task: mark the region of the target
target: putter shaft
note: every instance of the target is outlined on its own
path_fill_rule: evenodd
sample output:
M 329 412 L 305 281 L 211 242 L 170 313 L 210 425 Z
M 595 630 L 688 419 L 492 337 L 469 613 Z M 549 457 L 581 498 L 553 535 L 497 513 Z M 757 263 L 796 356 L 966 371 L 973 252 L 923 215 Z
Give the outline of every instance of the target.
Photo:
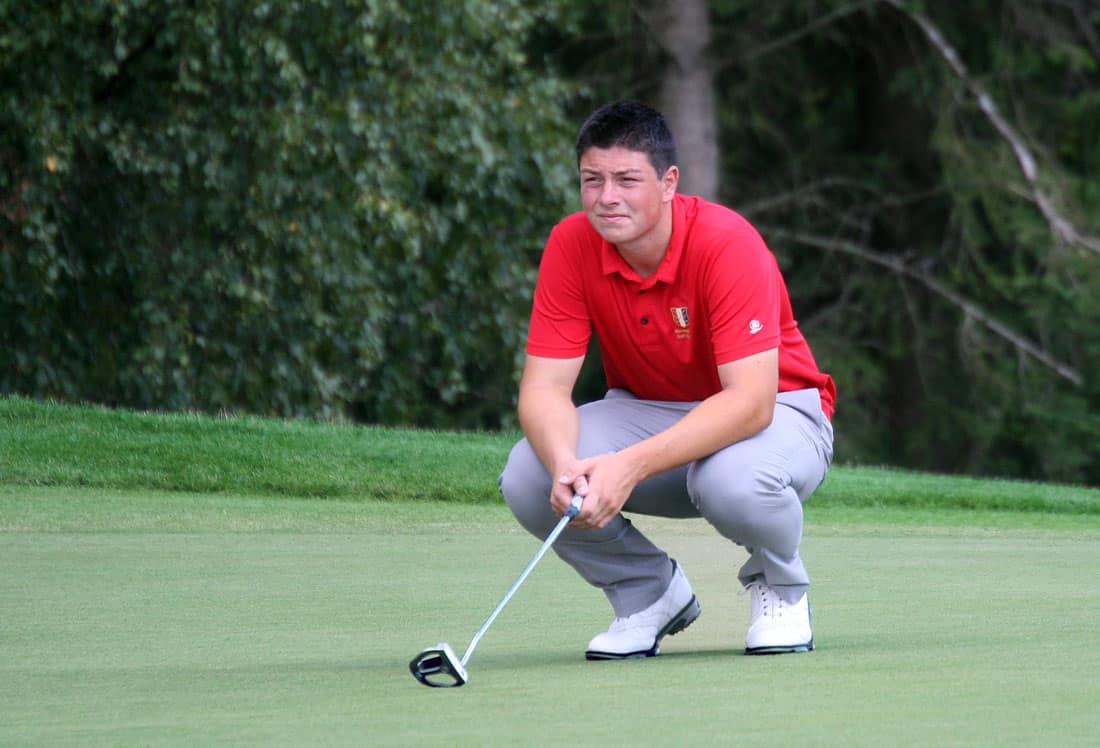
M 532 559 L 527 565 L 499 603 L 473 637 L 461 659 L 461 666 L 465 667 L 479 641 L 522 583 L 579 511 L 583 502 L 583 498 L 575 494 L 568 510 L 545 540 Z

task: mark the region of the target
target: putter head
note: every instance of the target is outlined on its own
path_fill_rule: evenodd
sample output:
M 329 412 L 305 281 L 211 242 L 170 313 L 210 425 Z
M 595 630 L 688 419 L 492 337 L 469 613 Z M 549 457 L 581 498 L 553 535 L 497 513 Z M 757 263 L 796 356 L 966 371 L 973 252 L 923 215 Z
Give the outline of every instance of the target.
M 464 685 L 468 679 L 466 671 L 457 655 L 447 643 L 440 643 L 437 647 L 425 649 L 410 661 L 409 667 L 414 677 L 422 684 L 433 687 L 456 687 Z

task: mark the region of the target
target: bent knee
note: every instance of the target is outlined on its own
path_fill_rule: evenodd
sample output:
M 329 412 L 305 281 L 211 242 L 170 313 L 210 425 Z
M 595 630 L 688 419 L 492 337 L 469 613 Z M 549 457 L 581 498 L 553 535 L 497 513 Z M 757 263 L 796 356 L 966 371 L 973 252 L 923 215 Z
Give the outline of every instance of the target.
M 513 447 L 499 479 L 500 490 L 506 502 L 516 519 L 528 530 L 537 534 L 549 523 L 553 524 L 555 517 L 550 507 L 549 498 L 551 477 L 526 439 L 522 439 Z
M 797 494 L 790 489 L 790 478 L 773 466 L 762 464 L 732 470 L 726 465 L 701 461 L 689 471 L 688 483 L 690 495 L 700 513 L 705 517 L 721 517 L 727 522 L 740 525 L 750 525 L 761 512 L 770 513 L 786 509 L 793 503 L 798 503 Z

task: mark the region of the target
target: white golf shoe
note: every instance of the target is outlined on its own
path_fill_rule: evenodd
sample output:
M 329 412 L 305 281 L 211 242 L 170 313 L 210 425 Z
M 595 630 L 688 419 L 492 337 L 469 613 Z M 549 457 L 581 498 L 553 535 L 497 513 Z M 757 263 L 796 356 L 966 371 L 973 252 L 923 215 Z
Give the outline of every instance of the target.
M 599 634 L 590 641 L 586 653 L 586 660 L 601 660 L 648 657 L 659 655 L 659 641 L 666 635 L 676 634 L 688 626 L 700 615 L 701 607 L 680 567 L 674 561 L 675 567 L 673 576 L 668 588 L 659 600 L 644 610 L 624 618 L 616 618 L 607 631 Z
M 761 582 L 752 582 L 747 589 L 751 596 L 751 621 L 746 637 L 745 655 L 790 653 L 813 651 L 814 645 L 811 624 L 811 614 L 807 593 L 794 603 L 788 603 L 772 588 Z

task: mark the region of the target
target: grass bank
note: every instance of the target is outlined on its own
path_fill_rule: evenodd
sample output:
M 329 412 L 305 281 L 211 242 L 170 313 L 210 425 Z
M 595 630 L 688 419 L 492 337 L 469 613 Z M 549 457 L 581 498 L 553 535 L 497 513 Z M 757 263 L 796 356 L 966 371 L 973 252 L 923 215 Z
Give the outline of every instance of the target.
M 500 502 L 495 480 L 518 433 L 463 433 L 371 427 L 306 421 L 176 414 L 139 413 L 7 398 L 0 400 L 0 485 L 45 486 L 80 486 L 109 489 L 351 499 L 430 500 L 475 504 Z M 1006 512 L 1100 517 L 1100 488 L 908 472 L 886 468 L 836 465 L 809 505 L 813 512 L 839 509 Z

